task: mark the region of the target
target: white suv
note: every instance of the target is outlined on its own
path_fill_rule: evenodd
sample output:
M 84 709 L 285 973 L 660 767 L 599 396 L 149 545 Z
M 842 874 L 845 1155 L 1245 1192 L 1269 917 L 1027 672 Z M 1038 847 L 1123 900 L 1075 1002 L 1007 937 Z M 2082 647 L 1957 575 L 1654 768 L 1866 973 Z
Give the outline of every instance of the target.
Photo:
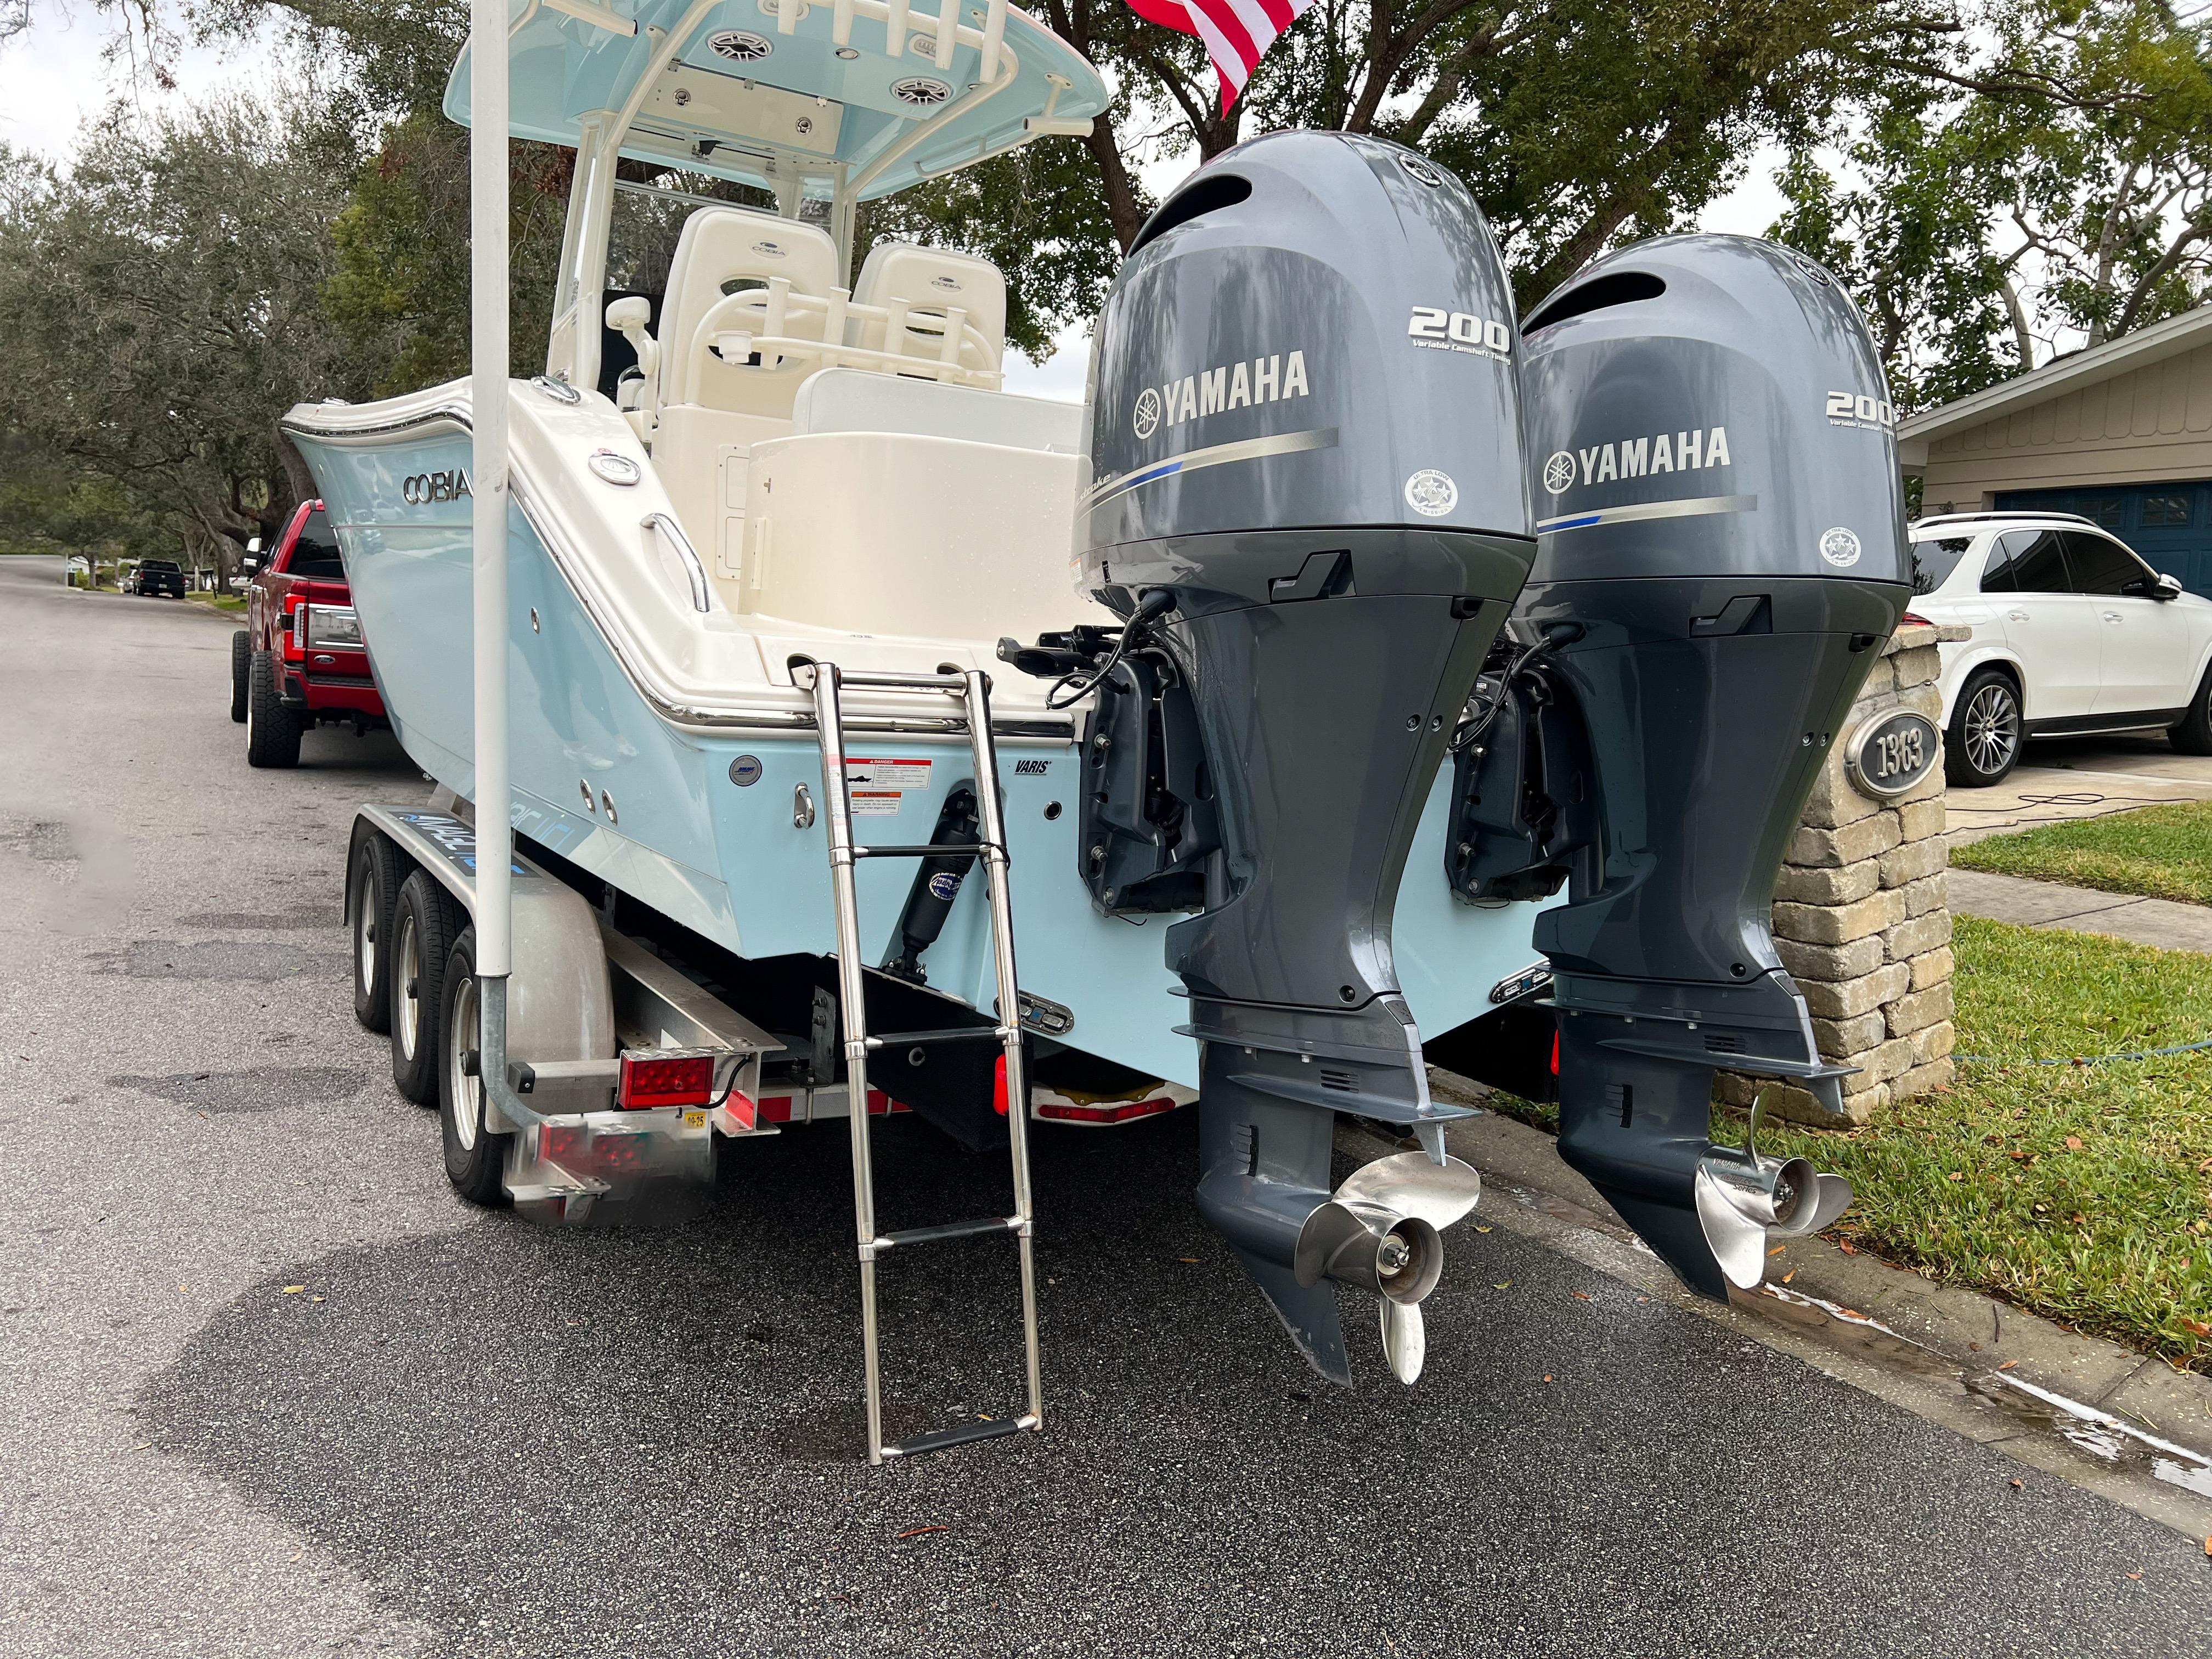
M 1940 647 L 1948 775 L 1953 784 L 1983 787 L 2000 781 L 2017 763 L 2024 738 L 2164 727 L 2178 750 L 2212 755 L 2212 603 L 2185 592 L 2177 579 L 2154 572 L 2125 545 L 2082 517 L 2057 514 L 1978 513 L 1927 517 L 1910 527 L 1916 593 L 1911 611 L 1935 623 L 1967 626 L 1971 638 Z

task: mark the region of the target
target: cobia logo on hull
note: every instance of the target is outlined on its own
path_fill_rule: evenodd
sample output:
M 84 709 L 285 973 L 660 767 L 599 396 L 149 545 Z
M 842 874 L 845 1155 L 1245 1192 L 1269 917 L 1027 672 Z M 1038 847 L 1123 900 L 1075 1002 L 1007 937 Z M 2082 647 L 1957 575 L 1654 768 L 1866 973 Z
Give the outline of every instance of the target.
M 472 496 L 473 489 L 465 468 L 410 476 L 403 482 L 402 498 L 410 504 L 424 504 L 453 501 Z
M 1133 404 L 1132 422 L 1137 438 L 1149 438 L 1162 424 L 1176 425 L 1218 412 L 1310 395 L 1304 351 L 1293 350 L 1285 356 L 1275 355 L 1212 368 L 1141 390 Z
M 1604 443 L 1583 448 L 1556 451 L 1547 460 L 1541 477 L 1546 489 L 1555 496 L 1575 486 L 1685 471 L 1729 466 L 1732 459 L 1724 426 Z

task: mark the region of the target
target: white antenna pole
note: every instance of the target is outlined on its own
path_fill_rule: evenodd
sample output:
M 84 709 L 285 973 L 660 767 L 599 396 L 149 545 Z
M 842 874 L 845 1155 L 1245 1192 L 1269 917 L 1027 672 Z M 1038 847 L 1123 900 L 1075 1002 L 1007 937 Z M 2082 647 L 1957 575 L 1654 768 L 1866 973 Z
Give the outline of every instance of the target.
M 509 321 L 508 289 L 509 148 L 508 0 L 471 0 L 471 392 L 473 428 L 473 691 L 476 787 L 477 974 L 483 979 L 503 980 L 511 971 L 511 811 L 507 704 L 507 606 Z

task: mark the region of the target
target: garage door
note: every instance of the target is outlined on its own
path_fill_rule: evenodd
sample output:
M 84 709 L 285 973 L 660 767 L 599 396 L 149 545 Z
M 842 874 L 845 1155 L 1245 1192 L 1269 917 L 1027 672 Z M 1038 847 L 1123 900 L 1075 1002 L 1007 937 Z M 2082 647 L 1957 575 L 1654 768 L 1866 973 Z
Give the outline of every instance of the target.
M 2191 592 L 2212 599 L 2212 482 L 2195 481 L 2093 489 L 2009 491 L 1996 493 L 1994 504 L 1998 510 L 2028 510 L 2077 514 L 2118 535 L 2157 570 L 2175 575 Z

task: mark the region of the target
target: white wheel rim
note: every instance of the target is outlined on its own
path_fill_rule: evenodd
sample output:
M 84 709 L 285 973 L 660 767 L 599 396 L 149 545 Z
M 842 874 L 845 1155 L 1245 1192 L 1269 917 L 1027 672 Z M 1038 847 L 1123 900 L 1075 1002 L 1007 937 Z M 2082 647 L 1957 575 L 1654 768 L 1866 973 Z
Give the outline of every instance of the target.
M 374 990 L 378 948 L 375 918 L 381 909 L 380 895 L 373 864 L 366 871 L 356 901 L 355 924 L 355 946 L 359 989 L 365 994 Z
M 399 922 L 395 957 L 396 981 L 401 994 L 397 1003 L 395 1033 L 403 1057 L 410 1060 L 415 1054 L 420 1027 L 419 994 L 421 973 L 417 933 L 412 915 L 403 915 Z
M 2017 708 L 2008 688 L 1994 682 L 1981 688 L 1969 702 L 1962 730 L 1968 759 L 1978 771 L 1988 775 L 2002 771 L 2015 755 L 2019 742 Z
M 471 1045 L 478 1018 L 477 983 L 472 975 L 464 978 L 455 989 L 452 1003 L 452 1016 L 445 1040 L 446 1060 L 449 1081 L 445 1097 L 452 1103 L 448 1112 L 456 1143 L 465 1151 L 472 1151 L 476 1146 L 483 1108 L 480 1079 L 468 1076 L 462 1067 L 462 1057 Z

